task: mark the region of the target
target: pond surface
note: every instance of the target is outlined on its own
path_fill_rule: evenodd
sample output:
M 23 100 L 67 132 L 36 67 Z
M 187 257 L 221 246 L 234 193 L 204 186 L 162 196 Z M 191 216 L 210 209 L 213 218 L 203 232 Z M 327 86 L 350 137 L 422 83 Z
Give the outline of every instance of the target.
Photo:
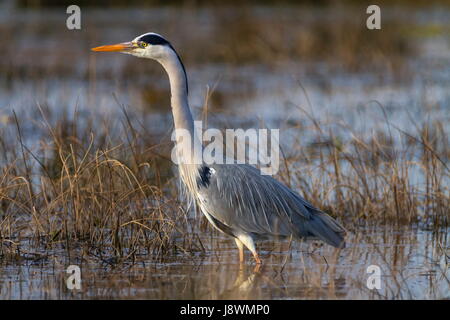
M 89 258 L 72 257 L 72 262 L 61 252 L 48 250 L 19 261 L 4 261 L 0 265 L 0 299 L 450 299 L 450 261 L 447 232 L 435 233 L 429 231 L 410 229 L 365 229 L 361 227 L 359 232 L 350 234 L 346 248 L 339 251 L 327 246 L 319 246 L 315 243 L 303 243 L 284 241 L 280 243 L 267 242 L 260 244 L 264 265 L 260 270 L 256 270 L 248 252 L 246 252 L 247 263 L 243 268 L 239 267 L 237 250 L 232 240 L 218 236 L 201 239 L 207 251 L 194 255 L 172 254 L 165 256 L 163 261 L 153 262 L 151 255 L 140 255 L 135 262 L 114 263 L 105 259 L 100 263 Z M 66 269 L 71 263 L 81 267 L 81 290 L 68 290 L 66 283 L 68 276 Z M 367 282 L 372 273 L 366 272 L 370 265 L 378 266 L 380 270 L 380 290 L 367 288 Z

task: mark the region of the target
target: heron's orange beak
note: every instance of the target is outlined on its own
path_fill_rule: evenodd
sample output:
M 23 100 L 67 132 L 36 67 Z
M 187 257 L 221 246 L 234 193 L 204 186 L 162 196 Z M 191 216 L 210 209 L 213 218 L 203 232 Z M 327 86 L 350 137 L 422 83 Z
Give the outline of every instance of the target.
M 126 42 L 117 44 L 111 45 L 106 45 L 97 47 L 90 49 L 93 51 L 115 52 L 125 52 L 129 50 L 133 49 L 136 47 L 134 43 L 130 42 Z

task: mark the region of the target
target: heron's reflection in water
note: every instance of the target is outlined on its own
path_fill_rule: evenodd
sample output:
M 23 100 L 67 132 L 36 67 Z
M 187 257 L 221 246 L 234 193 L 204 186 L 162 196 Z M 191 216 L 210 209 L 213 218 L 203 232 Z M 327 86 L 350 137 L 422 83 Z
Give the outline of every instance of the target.
M 259 265 L 249 264 L 240 265 L 236 260 L 212 265 L 207 262 L 200 267 L 203 277 L 199 277 L 198 272 L 189 280 L 196 283 L 195 287 L 201 289 L 197 291 L 202 293 L 194 298 L 207 299 L 260 299 L 304 297 L 327 298 L 341 298 L 346 291 L 346 281 L 336 269 L 339 264 L 340 250 L 332 251 L 325 255 L 318 250 L 310 251 L 295 251 L 294 257 L 285 251 L 269 253 L 265 255 L 268 264 Z
M 256 288 L 261 288 L 262 285 L 264 285 L 264 281 L 267 277 L 263 276 L 263 269 L 260 265 L 254 268 L 244 268 L 240 267 L 236 272 L 234 283 L 229 287 L 225 288 L 222 292 L 217 292 L 217 299 L 251 299 L 257 295 L 255 291 Z

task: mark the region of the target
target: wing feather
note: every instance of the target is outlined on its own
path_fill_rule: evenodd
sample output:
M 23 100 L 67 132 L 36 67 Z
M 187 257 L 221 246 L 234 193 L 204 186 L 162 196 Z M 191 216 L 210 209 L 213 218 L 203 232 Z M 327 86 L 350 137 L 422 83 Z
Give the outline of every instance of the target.
M 337 247 L 343 245 L 345 230 L 331 217 L 313 206 L 300 196 L 272 177 L 265 175 L 261 175 L 258 169 L 249 165 L 231 164 L 216 164 L 210 166 L 214 173 L 209 176 L 209 184 L 198 189 L 201 200 L 201 208 L 218 221 L 236 232 L 243 232 L 261 236 L 286 236 L 293 235 L 300 238 L 317 238 Z

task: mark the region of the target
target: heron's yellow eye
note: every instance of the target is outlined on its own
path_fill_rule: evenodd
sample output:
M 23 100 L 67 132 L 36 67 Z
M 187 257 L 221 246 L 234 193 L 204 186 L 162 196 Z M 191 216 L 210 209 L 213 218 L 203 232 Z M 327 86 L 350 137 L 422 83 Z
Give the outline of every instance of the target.
M 141 46 L 142 48 L 146 48 L 148 45 L 149 44 L 145 42 L 141 42 Z

